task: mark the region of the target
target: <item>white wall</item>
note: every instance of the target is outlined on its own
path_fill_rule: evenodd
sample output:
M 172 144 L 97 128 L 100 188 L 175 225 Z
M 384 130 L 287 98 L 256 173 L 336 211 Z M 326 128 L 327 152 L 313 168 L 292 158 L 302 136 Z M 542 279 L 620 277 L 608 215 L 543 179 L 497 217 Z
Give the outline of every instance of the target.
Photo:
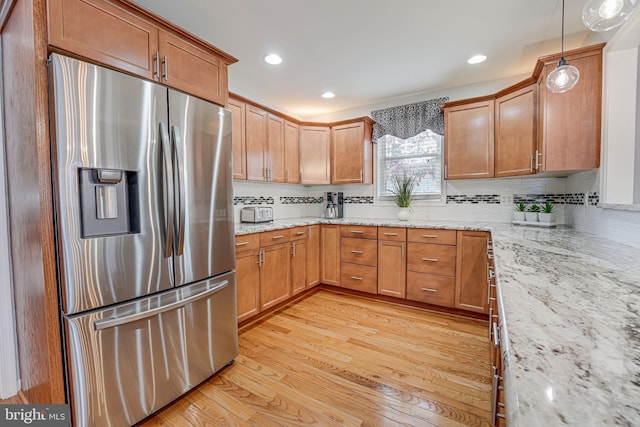
M 11 275 L 8 228 L 5 158 L 4 145 L 4 129 L 2 116 L 0 119 L 0 158 L 0 399 L 15 395 L 19 388 L 18 380 L 17 353 Z M 2 102 L 2 86 L 0 83 L 0 117 L 3 111 Z M 2 69 L 0 62 L 0 70 Z

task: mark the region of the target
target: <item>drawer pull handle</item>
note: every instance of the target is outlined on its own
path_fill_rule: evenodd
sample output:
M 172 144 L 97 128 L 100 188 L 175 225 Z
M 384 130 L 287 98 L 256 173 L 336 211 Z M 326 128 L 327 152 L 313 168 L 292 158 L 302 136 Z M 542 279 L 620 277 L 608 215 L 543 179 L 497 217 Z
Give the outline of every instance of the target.
M 427 238 L 438 238 L 438 236 L 436 235 L 423 234 L 422 237 Z
M 272 239 L 280 239 L 285 237 L 283 235 L 279 235 L 277 236 L 272 236 Z
M 351 276 L 351 279 L 361 281 L 364 279 L 361 277 L 355 276 Z
M 382 233 L 387 236 L 398 236 L 398 233 L 386 232 Z
M 438 259 L 430 258 L 420 258 L 424 261 L 429 262 L 438 262 Z
M 242 246 L 250 244 L 252 242 L 247 241 L 245 242 L 238 242 L 234 245 L 237 246 Z
M 304 235 L 307 233 L 304 231 L 300 231 L 298 232 L 294 233 L 297 235 Z
M 364 233 L 363 232 L 362 230 L 350 230 L 351 233 L 360 234 Z
M 351 250 L 351 253 L 358 254 L 363 254 L 363 251 L 361 250 Z
M 439 291 L 437 289 L 427 288 L 421 288 L 421 290 L 427 292 L 431 292 L 435 293 Z

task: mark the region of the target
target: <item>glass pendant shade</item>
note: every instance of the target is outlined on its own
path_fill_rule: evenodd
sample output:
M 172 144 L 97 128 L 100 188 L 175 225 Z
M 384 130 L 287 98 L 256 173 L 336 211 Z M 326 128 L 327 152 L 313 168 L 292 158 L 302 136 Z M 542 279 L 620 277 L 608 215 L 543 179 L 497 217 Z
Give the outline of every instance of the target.
M 598 32 L 607 31 L 623 24 L 630 16 L 639 0 L 589 0 L 585 5 L 582 16 L 584 24 L 591 30 Z
M 550 91 L 554 93 L 562 93 L 571 90 L 578 83 L 580 76 L 579 70 L 574 66 L 567 64 L 566 60 L 563 57 L 559 62 L 557 67 L 547 76 L 546 84 Z

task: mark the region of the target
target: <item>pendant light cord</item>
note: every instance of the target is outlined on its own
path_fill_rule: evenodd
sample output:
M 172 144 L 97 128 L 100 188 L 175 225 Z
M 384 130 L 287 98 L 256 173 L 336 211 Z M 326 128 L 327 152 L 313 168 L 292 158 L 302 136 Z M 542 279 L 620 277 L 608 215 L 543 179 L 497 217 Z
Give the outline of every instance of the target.
M 562 0 L 562 24 L 561 43 L 561 58 L 564 58 L 564 31 L 565 11 L 565 0 Z

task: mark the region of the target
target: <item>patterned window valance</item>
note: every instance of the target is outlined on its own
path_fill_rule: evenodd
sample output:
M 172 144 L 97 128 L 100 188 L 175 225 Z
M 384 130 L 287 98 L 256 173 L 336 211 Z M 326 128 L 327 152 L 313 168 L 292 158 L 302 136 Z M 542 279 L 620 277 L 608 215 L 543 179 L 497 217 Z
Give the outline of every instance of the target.
M 391 135 L 402 139 L 406 139 L 414 136 L 428 129 L 440 135 L 444 135 L 444 115 L 438 105 L 439 103 L 448 101 L 449 97 L 444 97 L 411 104 L 373 111 L 371 113 L 374 123 L 372 139 L 375 143 L 381 137 L 385 135 Z

